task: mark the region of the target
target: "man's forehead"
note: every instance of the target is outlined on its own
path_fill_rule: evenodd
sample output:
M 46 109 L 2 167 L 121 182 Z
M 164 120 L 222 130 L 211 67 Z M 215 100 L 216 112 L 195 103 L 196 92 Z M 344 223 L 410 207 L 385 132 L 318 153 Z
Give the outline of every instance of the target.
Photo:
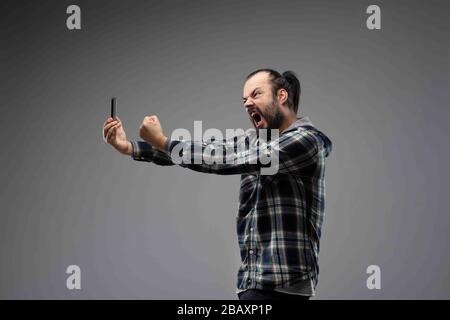
M 270 86 L 269 78 L 269 74 L 265 72 L 261 72 L 256 74 L 250 78 L 245 82 L 243 90 L 244 94 L 244 97 L 251 93 L 254 89 L 258 87 L 263 88 Z

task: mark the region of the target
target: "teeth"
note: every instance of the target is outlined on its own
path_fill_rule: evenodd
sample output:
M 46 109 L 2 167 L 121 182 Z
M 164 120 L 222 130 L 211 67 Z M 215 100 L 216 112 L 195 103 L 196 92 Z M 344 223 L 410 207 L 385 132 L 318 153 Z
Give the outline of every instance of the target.
M 262 118 L 261 116 L 257 111 L 253 110 L 248 110 L 250 115 L 251 119 L 255 125 L 255 126 L 259 126 L 260 122 L 261 124 Z

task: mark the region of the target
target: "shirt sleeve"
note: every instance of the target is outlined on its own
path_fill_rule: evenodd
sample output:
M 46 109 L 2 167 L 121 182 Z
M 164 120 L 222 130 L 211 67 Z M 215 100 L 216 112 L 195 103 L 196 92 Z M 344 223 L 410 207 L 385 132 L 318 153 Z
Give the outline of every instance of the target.
M 317 140 L 312 134 L 305 130 L 298 129 L 284 133 L 273 141 L 267 141 L 247 135 L 243 135 L 229 140 L 217 141 L 207 141 L 173 140 L 168 141 L 166 145 L 167 154 L 175 164 L 200 172 L 225 175 L 239 174 L 268 175 L 279 173 L 289 173 L 300 174 L 304 170 L 317 163 L 319 151 Z
M 151 145 L 144 141 L 130 141 L 132 146 L 132 152 L 131 156 L 133 160 L 139 161 L 152 162 L 158 165 L 166 166 L 175 165 L 172 161 L 170 156 L 165 152 L 152 147 Z

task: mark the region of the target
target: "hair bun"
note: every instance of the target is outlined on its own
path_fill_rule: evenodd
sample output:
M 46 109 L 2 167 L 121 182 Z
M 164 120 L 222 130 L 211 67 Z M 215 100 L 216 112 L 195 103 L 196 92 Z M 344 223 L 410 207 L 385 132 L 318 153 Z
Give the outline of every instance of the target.
M 290 84 L 294 84 L 299 81 L 298 80 L 294 72 L 290 71 L 286 71 L 282 73 L 282 77 L 286 79 Z
M 300 82 L 296 75 L 293 71 L 288 70 L 282 73 L 282 77 L 287 83 L 290 89 L 288 92 L 291 100 L 294 107 L 294 111 L 297 112 L 298 107 L 301 93 L 301 89 Z

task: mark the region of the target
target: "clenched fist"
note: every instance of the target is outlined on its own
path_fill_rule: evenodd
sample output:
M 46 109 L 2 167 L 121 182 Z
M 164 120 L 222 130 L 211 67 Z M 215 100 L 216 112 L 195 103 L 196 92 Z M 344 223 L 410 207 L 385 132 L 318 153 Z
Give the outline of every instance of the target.
M 153 115 L 154 116 L 146 116 L 143 121 L 140 127 L 139 134 L 141 138 L 154 147 L 160 150 L 163 150 L 167 139 L 163 132 L 161 125 L 157 116 Z

